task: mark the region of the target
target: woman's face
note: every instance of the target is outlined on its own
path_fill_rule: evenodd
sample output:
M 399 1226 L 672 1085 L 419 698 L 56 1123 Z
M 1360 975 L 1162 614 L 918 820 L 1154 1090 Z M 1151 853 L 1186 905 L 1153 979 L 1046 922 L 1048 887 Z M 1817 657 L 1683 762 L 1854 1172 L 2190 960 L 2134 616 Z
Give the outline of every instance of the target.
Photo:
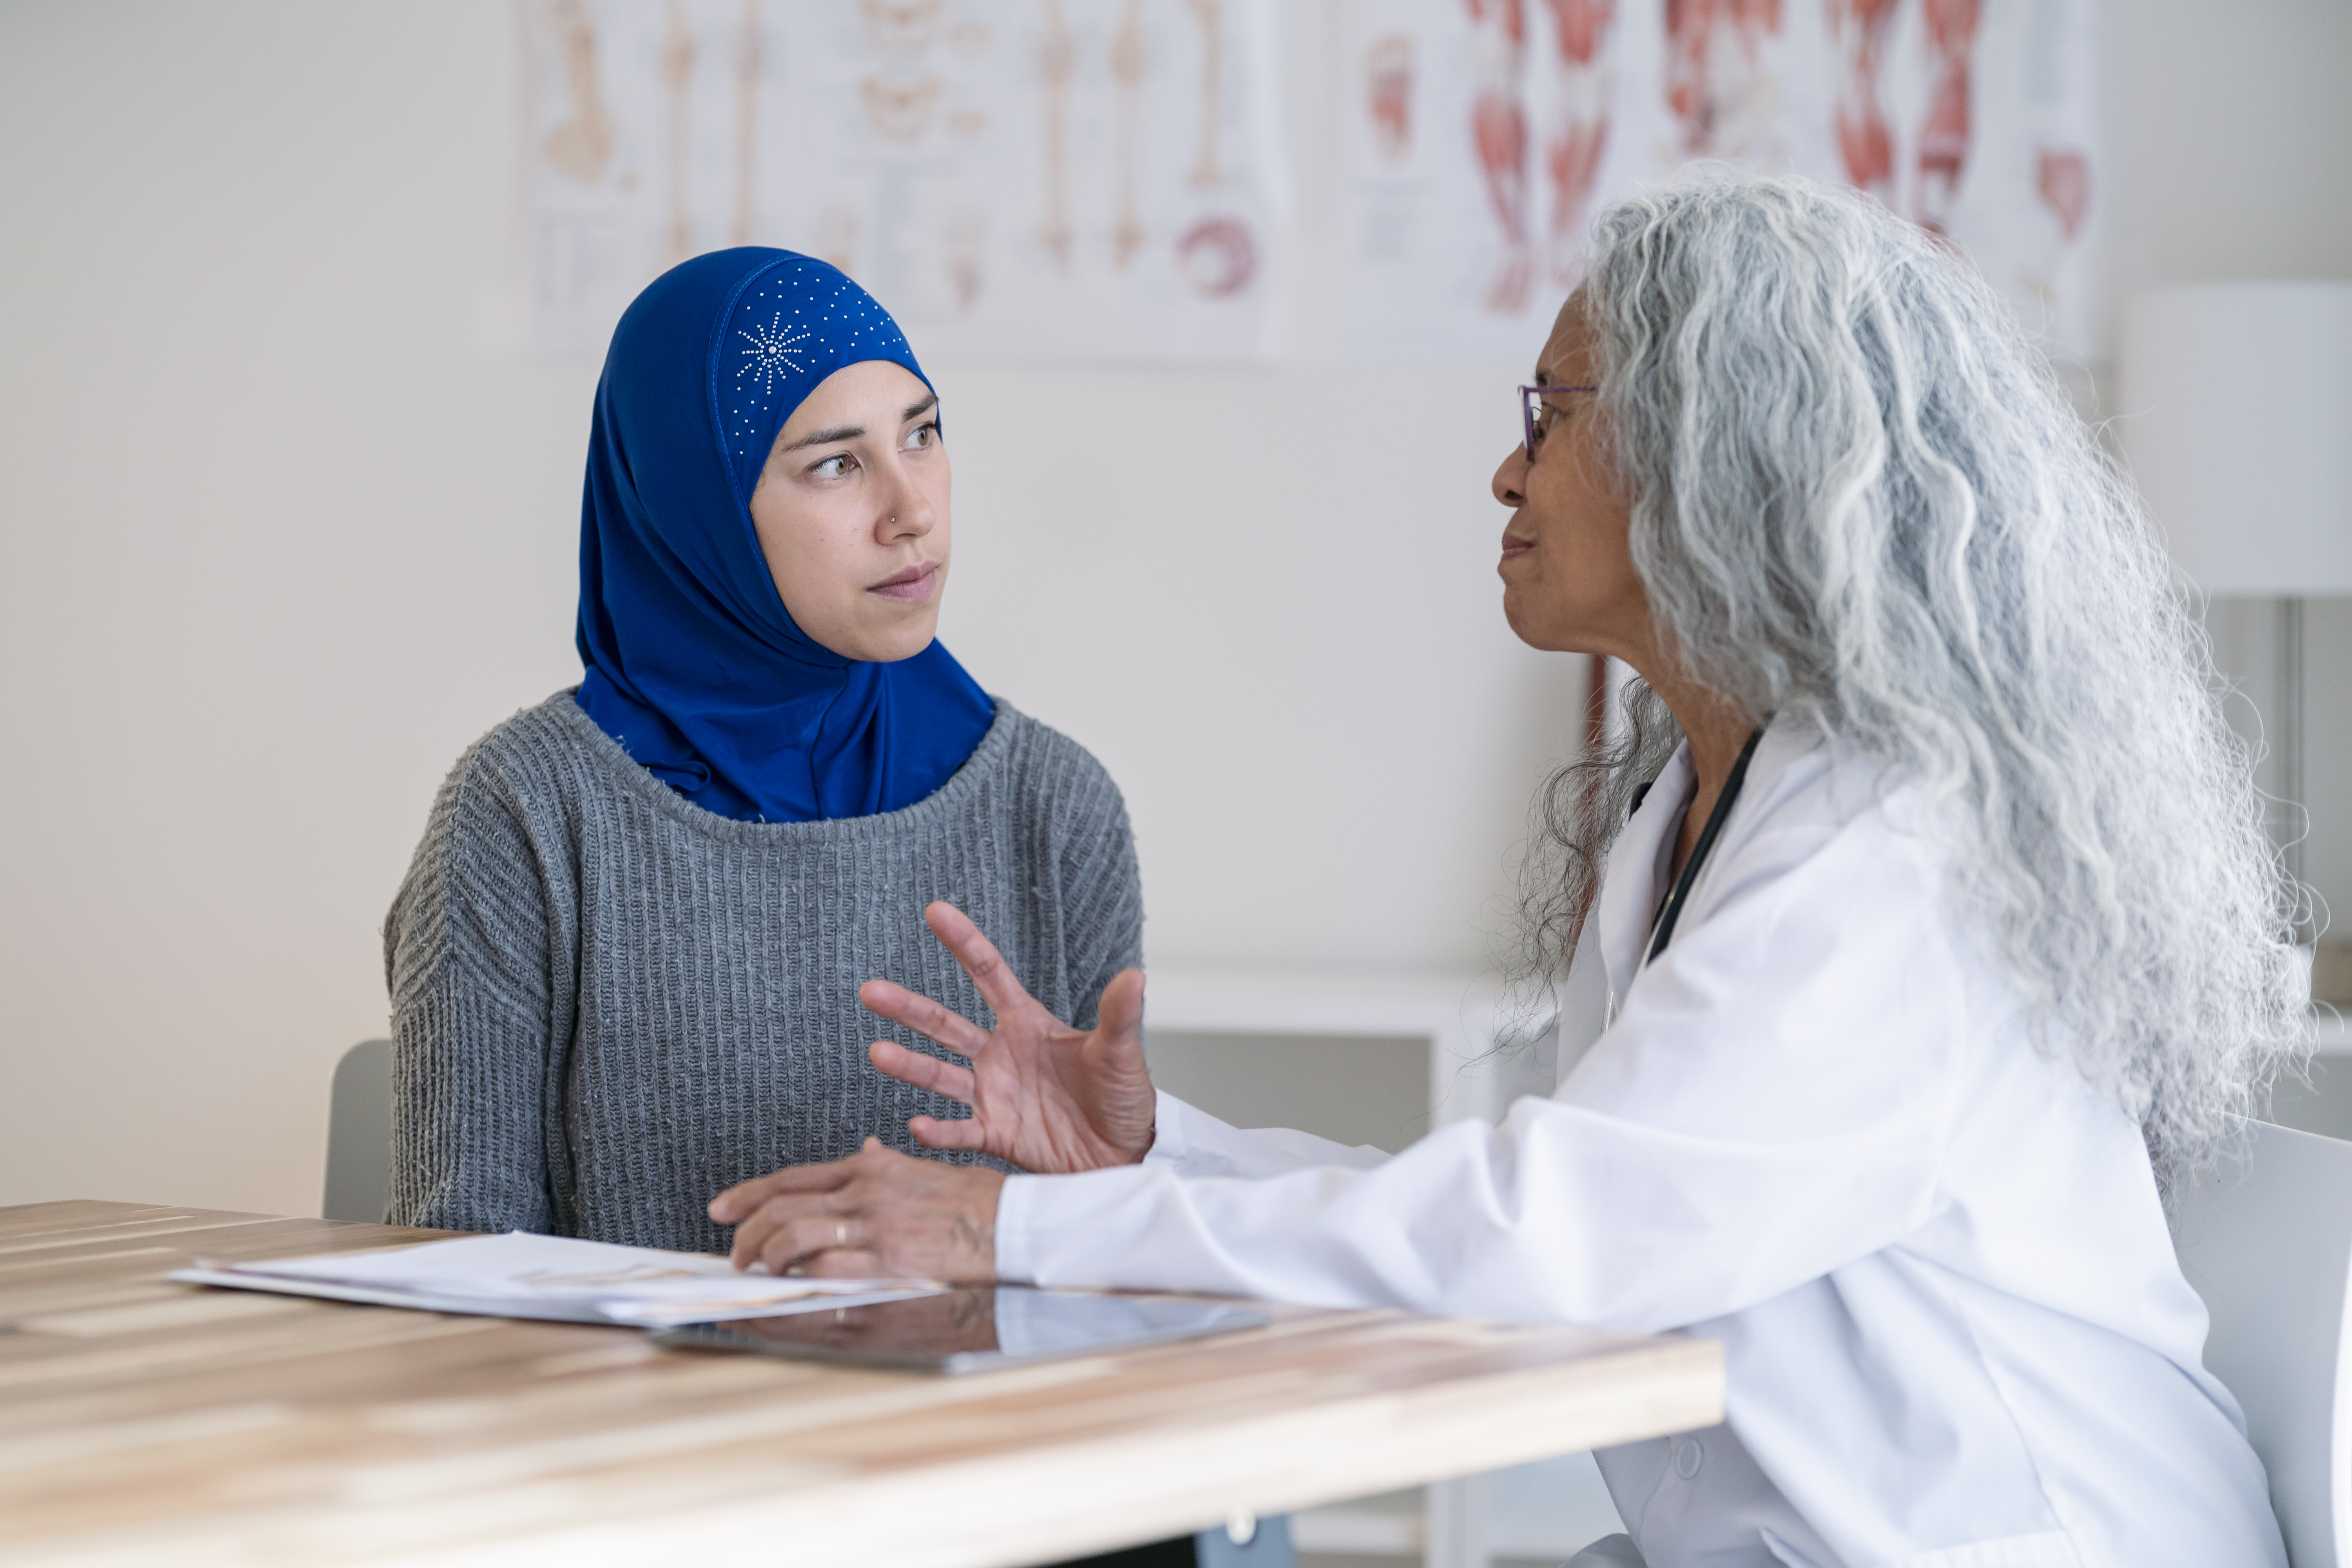
M 750 503 L 751 518 L 781 598 L 797 626 L 812 639 L 845 658 L 891 663 L 918 655 L 933 640 L 949 563 L 950 468 L 938 427 L 936 398 L 920 379 L 898 363 L 873 360 L 844 367 L 822 382 L 781 429 Z
M 1529 646 L 1547 650 L 1610 654 L 1646 669 L 1650 662 L 1650 612 L 1629 549 L 1630 503 L 1603 448 L 1597 396 L 1588 392 L 1549 395 L 1534 461 L 1517 446 L 1494 474 L 1493 494 L 1514 512 L 1504 532 L 1498 572 L 1505 584 L 1505 614 L 1514 632 Z M 1597 385 L 1600 367 L 1577 298 L 1563 307 L 1536 369 L 1537 385 Z

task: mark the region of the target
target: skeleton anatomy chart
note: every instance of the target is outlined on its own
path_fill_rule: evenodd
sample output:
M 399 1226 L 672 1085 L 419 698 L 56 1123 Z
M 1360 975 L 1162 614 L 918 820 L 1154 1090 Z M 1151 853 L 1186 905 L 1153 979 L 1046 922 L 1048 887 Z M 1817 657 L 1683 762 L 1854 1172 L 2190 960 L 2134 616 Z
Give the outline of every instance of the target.
M 742 243 L 779 245 L 832 259 L 875 293 L 931 353 L 1180 360 L 1263 356 L 1273 349 L 1271 271 L 1283 240 L 1285 172 L 1276 103 L 1278 0 L 518 0 L 525 191 L 537 337 L 545 347 L 600 347 L 630 297 L 662 268 L 699 251 Z
M 1348 0 L 1342 51 L 1349 340 L 1360 354 L 1528 357 L 1581 268 L 1591 216 L 1608 203 L 1701 163 L 1853 183 L 1969 254 L 2059 353 L 2095 357 L 2104 346 L 2094 269 L 2099 195 L 2093 94 L 2094 0 Z

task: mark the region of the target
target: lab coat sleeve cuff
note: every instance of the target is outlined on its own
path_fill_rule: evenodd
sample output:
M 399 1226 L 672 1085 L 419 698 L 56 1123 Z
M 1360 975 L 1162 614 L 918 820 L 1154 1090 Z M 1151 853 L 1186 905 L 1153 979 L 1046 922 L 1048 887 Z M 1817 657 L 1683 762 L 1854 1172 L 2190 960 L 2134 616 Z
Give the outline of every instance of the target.
M 1008 1176 L 1000 1192 L 995 1235 L 996 1272 L 1001 1280 L 1016 1283 L 1043 1283 L 1037 1273 L 1050 1249 L 1045 1237 L 1066 1240 L 1071 1229 L 1100 1216 L 1101 1203 L 1082 1201 L 1082 1193 L 1110 1197 L 1113 1208 L 1131 1195 L 1131 1185 L 1113 1181 L 1107 1184 L 1117 1193 L 1104 1193 L 1106 1173 L 1095 1173 L 1092 1179 L 1018 1174 Z M 1155 1141 L 1139 1164 L 1172 1175 L 1203 1152 L 1195 1142 L 1202 1132 L 1213 1140 L 1223 1125 L 1170 1093 L 1156 1090 Z M 1118 1167 L 1132 1175 L 1138 1167 Z
M 995 1273 L 1000 1281 L 1017 1284 L 1035 1284 L 1029 1237 L 1031 1233 L 1029 1213 L 1033 1195 L 1047 1178 L 1016 1174 L 1008 1176 L 1001 1186 L 994 1227 Z
M 1163 1090 L 1156 1090 L 1155 1140 L 1143 1163 L 1181 1166 L 1192 1150 L 1191 1121 L 1197 1113 L 1185 1102 Z
M 1008 1176 L 1001 1189 L 996 1218 L 995 1250 L 997 1278 L 1003 1282 L 1045 1286 L 1097 1287 L 1121 1284 L 1134 1269 L 1133 1253 L 1139 1238 L 1150 1235 L 1159 1205 L 1178 1184 L 1171 1169 L 1129 1165 L 1076 1174 Z

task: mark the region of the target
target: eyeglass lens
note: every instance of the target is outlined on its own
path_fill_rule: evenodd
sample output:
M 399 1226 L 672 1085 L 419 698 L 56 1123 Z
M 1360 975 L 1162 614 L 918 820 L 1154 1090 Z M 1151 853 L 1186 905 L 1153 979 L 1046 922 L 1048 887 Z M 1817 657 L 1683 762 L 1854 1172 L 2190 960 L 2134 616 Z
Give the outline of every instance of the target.
M 1526 448 L 1530 458 L 1534 457 L 1546 433 L 1548 412 L 1542 389 L 1530 386 L 1521 388 L 1523 421 Z
M 1591 393 L 1600 390 L 1595 386 L 1523 386 L 1518 389 L 1522 399 L 1523 423 L 1526 451 L 1532 461 L 1545 434 L 1549 416 L 1554 410 L 1543 401 L 1549 394 Z

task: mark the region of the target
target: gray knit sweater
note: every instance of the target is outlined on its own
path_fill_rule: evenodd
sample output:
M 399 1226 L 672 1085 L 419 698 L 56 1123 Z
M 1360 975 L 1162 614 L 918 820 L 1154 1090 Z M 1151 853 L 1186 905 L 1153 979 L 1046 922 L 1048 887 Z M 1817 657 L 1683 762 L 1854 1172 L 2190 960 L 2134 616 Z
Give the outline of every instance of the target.
M 912 1152 L 908 1117 L 965 1115 L 954 1102 L 881 1076 L 865 1055 L 876 1037 L 937 1048 L 864 1011 L 855 993 L 866 978 L 887 977 L 987 1025 L 992 1016 L 969 980 L 920 921 L 926 903 L 946 898 L 975 919 L 1037 999 L 1061 1018 L 1089 1027 L 1102 985 L 1141 958 L 1139 880 L 1123 800 L 1100 763 L 1070 740 L 1003 704 L 981 745 L 943 787 L 914 806 L 870 817 L 780 826 L 727 820 L 697 807 L 632 761 L 563 691 L 499 725 L 462 756 L 441 790 L 383 933 L 395 1038 L 393 1223 L 476 1231 L 521 1229 L 707 1252 L 727 1245 L 704 1206 L 723 1187 L 782 1166 L 848 1155 L 870 1134 Z

